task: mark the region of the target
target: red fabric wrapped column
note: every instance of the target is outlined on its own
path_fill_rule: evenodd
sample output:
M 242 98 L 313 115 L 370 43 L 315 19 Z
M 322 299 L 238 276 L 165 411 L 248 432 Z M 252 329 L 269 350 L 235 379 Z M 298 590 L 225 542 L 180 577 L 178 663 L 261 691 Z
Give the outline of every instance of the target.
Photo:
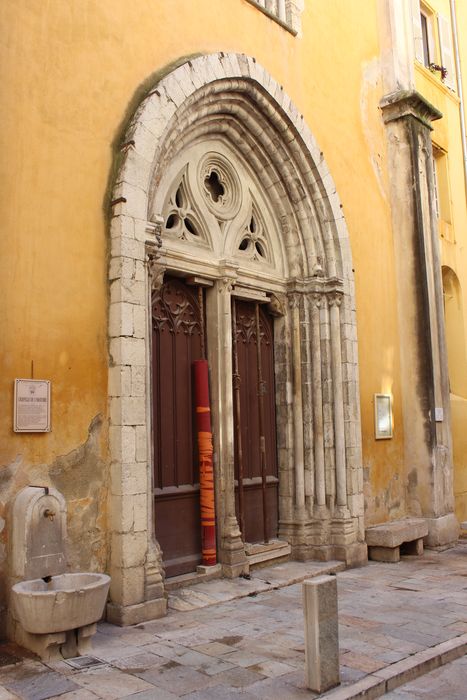
M 213 453 L 209 394 L 208 365 L 206 360 L 193 361 L 194 373 L 196 415 L 198 442 L 200 482 L 201 527 L 202 545 L 202 565 L 207 566 L 213 566 L 217 563 L 216 548 L 215 509 L 213 468 Z

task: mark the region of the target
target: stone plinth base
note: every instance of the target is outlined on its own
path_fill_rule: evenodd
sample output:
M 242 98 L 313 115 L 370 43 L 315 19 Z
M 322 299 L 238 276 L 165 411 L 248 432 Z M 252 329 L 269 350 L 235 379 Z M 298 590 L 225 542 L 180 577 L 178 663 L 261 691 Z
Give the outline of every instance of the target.
M 243 574 L 249 574 L 249 565 L 247 561 L 235 564 L 222 563 L 222 573 L 224 577 L 229 578 L 235 578 Z
M 15 625 L 14 639 L 16 643 L 38 655 L 42 661 L 46 662 L 90 654 L 92 648 L 91 637 L 95 634 L 97 627 L 95 623 L 79 628 L 61 632 L 42 634 L 35 634 L 25 631 L 18 621 Z
M 167 614 L 167 598 L 158 598 L 160 599 L 151 600 L 138 604 L 126 606 L 121 606 L 114 603 L 108 603 L 106 609 L 106 618 L 108 622 L 121 626 L 132 625 L 162 617 Z
M 424 543 L 426 547 L 434 549 L 444 549 L 455 546 L 459 533 L 459 524 L 454 513 L 450 513 L 436 518 L 425 518 L 428 528 L 428 535 L 424 538 Z
M 348 567 L 357 567 L 367 564 L 368 558 L 367 545 L 363 542 L 355 542 L 351 544 L 341 545 L 304 545 L 292 546 L 292 558 L 298 561 L 329 561 L 333 560 L 344 561 Z

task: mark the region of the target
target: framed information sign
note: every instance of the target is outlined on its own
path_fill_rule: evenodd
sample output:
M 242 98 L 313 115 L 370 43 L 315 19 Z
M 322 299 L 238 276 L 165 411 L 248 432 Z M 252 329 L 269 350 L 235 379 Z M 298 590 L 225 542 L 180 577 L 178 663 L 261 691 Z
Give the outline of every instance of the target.
M 374 397 L 375 423 L 375 439 L 387 439 L 393 437 L 392 414 L 392 400 L 390 394 L 375 394 Z
M 49 432 L 51 428 L 50 425 L 50 381 L 46 380 L 22 379 L 15 379 L 14 392 L 14 432 Z

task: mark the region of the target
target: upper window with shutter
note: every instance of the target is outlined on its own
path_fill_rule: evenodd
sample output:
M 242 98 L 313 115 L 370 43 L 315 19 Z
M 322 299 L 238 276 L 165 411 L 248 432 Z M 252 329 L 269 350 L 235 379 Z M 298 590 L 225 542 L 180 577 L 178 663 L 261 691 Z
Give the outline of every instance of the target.
M 457 89 L 455 68 L 453 43 L 451 22 L 445 17 L 438 14 L 439 42 L 440 46 L 441 64 L 446 69 L 446 73 L 444 81 L 447 86 L 453 90 Z
M 246 0 L 251 4 L 256 6 L 272 19 L 276 20 L 285 28 L 295 35 L 300 31 L 300 17 L 304 7 L 305 0 Z
M 411 0 L 413 24 L 414 50 L 416 60 L 434 73 L 438 74 L 444 84 L 452 90 L 456 90 L 456 81 L 451 24 L 449 19 L 437 13 L 426 4 L 417 0 Z

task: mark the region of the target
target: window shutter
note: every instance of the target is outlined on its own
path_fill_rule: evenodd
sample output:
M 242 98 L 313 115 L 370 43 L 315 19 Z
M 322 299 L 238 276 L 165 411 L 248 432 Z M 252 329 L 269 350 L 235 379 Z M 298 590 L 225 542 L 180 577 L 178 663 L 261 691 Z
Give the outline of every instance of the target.
M 439 14 L 438 19 L 439 36 L 441 55 L 441 65 L 447 69 L 447 75 L 444 83 L 453 90 L 457 90 L 452 36 L 450 21 L 445 17 Z
M 420 14 L 420 0 L 411 0 L 412 8 L 413 31 L 414 41 L 414 49 L 415 57 L 421 64 L 424 61 L 423 56 L 423 45 L 422 30 Z
M 434 20 L 434 16 L 430 14 L 427 18 L 428 45 L 429 53 L 429 63 L 437 63 L 437 55 L 435 38 L 434 34 L 435 30 Z

